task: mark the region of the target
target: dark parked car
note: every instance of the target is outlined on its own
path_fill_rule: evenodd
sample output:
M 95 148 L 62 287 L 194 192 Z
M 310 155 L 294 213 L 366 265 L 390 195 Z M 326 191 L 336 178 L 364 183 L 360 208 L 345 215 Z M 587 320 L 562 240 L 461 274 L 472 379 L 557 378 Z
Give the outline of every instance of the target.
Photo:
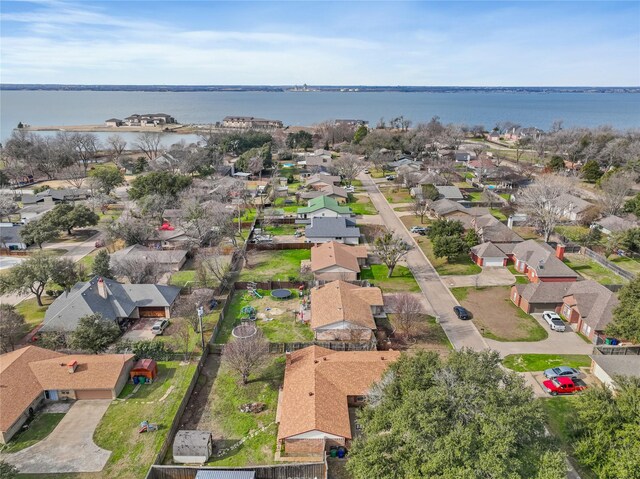
M 455 306 L 453 309 L 457 317 L 462 320 L 467 320 L 471 319 L 471 316 L 468 310 L 461 306 Z

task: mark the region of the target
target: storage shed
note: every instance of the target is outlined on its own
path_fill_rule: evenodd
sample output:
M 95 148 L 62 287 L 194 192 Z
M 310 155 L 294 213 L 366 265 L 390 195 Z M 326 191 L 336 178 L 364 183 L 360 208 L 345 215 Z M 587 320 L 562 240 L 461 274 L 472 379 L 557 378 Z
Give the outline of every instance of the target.
M 131 380 L 135 383 L 144 382 L 151 382 L 156 379 L 158 372 L 157 367 L 157 363 L 152 359 L 141 359 L 136 362 L 134 366 L 131 370 L 130 375 Z M 141 378 L 144 378 L 144 381 L 141 381 Z
M 254 471 L 246 470 L 198 470 L 195 479 L 256 479 L 256 474 Z
M 206 462 L 212 454 L 213 448 L 213 442 L 211 433 L 206 431 L 181 430 L 175 435 L 173 446 L 173 456 L 174 462 L 191 464 L 192 463 L 198 463 L 202 464 Z

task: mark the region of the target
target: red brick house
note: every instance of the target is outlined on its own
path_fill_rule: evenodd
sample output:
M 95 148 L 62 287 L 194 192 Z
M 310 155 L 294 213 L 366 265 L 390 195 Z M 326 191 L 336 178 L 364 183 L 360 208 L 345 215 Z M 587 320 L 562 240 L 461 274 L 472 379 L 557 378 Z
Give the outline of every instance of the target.
M 604 330 L 612 318 L 613 310 L 619 303 L 618 299 L 614 293 L 602 285 L 594 281 L 589 280 L 573 283 L 567 290 L 561 306 L 561 314 L 571 323 L 573 328 L 581 333 L 597 344 L 604 342 L 605 337 Z
M 517 271 L 526 274 L 530 282 L 534 283 L 539 282 L 573 282 L 577 280 L 578 274 L 573 270 L 563 263 L 564 251 L 564 245 L 558 245 L 555 250 L 550 246 L 545 243 L 540 243 L 533 240 L 528 240 L 518 244 L 514 247 L 510 258 L 513 262 Z

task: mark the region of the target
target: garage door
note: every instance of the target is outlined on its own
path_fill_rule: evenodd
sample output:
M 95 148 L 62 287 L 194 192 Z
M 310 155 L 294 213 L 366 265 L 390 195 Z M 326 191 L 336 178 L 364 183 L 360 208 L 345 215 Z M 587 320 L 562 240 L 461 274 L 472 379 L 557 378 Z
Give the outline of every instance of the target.
M 556 303 L 547 303 L 549 304 L 541 303 L 532 303 L 534 304 L 530 304 L 530 309 L 529 313 L 541 313 L 545 311 L 555 311 L 555 309 L 557 305 Z
M 612 387 L 612 382 L 611 378 L 599 365 L 595 364 L 593 369 L 593 373 L 595 377 L 596 377 L 604 384 L 609 387 Z
M 111 399 L 113 396 L 110 389 L 79 389 L 81 390 L 76 389 L 76 399 Z
M 501 258 L 485 258 L 483 264 L 484 266 L 489 267 L 502 267 L 503 265 L 503 259 Z
M 139 307 L 139 314 L 141 318 L 165 318 L 165 307 Z

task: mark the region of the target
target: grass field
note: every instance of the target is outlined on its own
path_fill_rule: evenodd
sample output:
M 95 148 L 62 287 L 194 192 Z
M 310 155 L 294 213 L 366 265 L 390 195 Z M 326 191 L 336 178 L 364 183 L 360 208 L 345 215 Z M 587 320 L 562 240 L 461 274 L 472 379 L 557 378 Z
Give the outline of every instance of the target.
M 621 268 L 635 274 L 640 274 L 640 261 L 632 258 L 614 255 L 608 259 L 617 265 Z
M 300 273 L 300 267 L 301 261 L 310 259 L 310 250 L 306 249 L 301 249 L 297 250 L 265 251 L 251 251 L 249 254 L 249 265 L 244 267 L 240 273 L 238 281 L 246 281 L 288 280 L 291 278 L 298 278 Z
M 585 256 L 578 254 L 566 254 L 564 260 L 565 264 L 574 270 L 578 272 L 587 279 L 591 279 L 604 285 L 611 284 L 625 284 L 629 281 L 617 274 Z
M 500 221 L 502 221 L 507 222 L 508 218 L 500 209 L 496 208 L 492 208 L 491 207 L 490 212 L 494 217 Z
M 445 258 L 437 258 L 434 256 L 431 242 L 427 237 L 417 237 L 416 241 L 421 249 L 425 254 L 429 261 L 434 267 L 439 274 L 444 276 L 449 275 L 471 275 L 480 273 L 482 271 L 481 267 L 474 263 L 469 256 L 464 255 L 451 262 L 450 262 Z
M 503 361 L 503 365 L 510 369 L 518 372 L 543 371 L 549 368 L 560 366 L 566 366 L 575 368 L 588 367 L 591 365 L 591 359 L 586 355 L 563 355 L 541 354 L 516 354 L 506 356 Z
M 2 451 L 5 453 L 11 453 L 19 451 L 33 445 L 48 436 L 55 428 L 65 415 L 65 413 L 39 413 L 29 425 L 28 429 L 19 433 L 14 436 Z
M 142 386 L 133 397 L 123 401 L 112 402 L 94 433 L 94 440 L 97 445 L 112 452 L 105 468 L 98 477 L 116 477 L 126 479 L 139 479 L 144 477 L 167 434 L 171 424 L 196 368 L 195 362 L 182 366 L 177 362 L 158 362 L 158 378 L 154 383 Z M 144 420 L 159 425 L 158 431 L 147 434 L 138 434 L 139 423 Z M 120 396 L 123 397 L 129 391 L 125 388 Z M 174 388 L 167 395 L 170 387 Z
M 421 290 L 409 268 L 401 265 L 396 266 L 391 277 L 387 278 L 388 270 L 387 265 L 373 265 L 368 269 L 362 269 L 359 279 L 367 280 L 371 282 L 376 286 L 380 287 L 385 292 L 420 292 Z
M 172 273 L 169 282 L 169 284 L 174 286 L 183 287 L 189 284 L 193 284 L 196 278 L 196 270 L 182 270 Z
M 410 193 L 406 188 L 402 188 L 397 186 L 393 186 L 391 187 L 381 188 L 381 192 L 382 192 L 389 203 L 412 203 L 413 199 L 410 194 Z
M 368 196 L 359 196 L 355 197 L 355 201 L 347 204 L 351 209 L 354 214 L 359 215 L 374 215 L 378 213 L 378 212 Z
M 42 300 L 44 306 L 38 306 L 36 298 L 32 298 L 26 299 L 21 302 L 15 307 L 16 311 L 24 316 L 29 330 L 32 329 L 43 321 L 48 307 L 55 299 L 44 294 L 43 293 Z

